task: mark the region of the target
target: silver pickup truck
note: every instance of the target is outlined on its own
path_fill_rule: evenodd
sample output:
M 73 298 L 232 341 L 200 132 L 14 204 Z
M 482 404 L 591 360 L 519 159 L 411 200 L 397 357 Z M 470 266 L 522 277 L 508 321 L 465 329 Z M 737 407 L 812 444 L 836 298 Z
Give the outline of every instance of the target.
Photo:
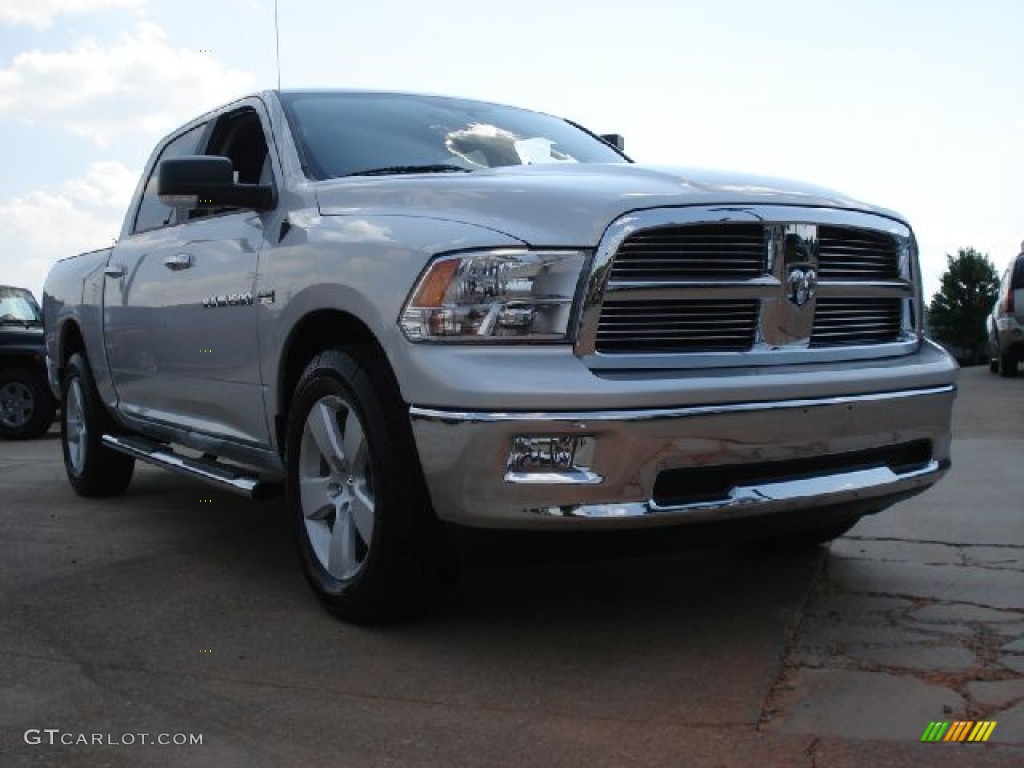
M 337 91 L 271 91 L 241 99 L 191 121 L 160 142 L 144 170 L 115 246 L 57 262 L 46 281 L 44 303 L 49 378 L 62 403 L 63 454 L 70 483 L 82 496 L 118 495 L 128 486 L 136 459 L 157 464 L 257 498 L 286 492 L 305 574 L 327 608 L 350 620 L 371 621 L 408 615 L 433 603 L 453 580 L 452 530 L 602 531 L 613 540 L 630 530 L 755 532 L 803 545 L 830 540 L 867 515 L 930 486 L 948 469 L 956 364 L 921 334 L 921 284 L 913 232 L 900 216 L 816 187 L 762 178 L 636 165 L 615 141 L 557 117 L 489 103 L 397 93 Z

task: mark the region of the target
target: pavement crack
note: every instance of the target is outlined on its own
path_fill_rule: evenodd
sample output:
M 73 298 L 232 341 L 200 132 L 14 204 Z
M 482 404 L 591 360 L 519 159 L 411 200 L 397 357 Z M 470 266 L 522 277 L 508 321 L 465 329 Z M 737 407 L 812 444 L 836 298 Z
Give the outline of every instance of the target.
M 811 616 L 809 608 L 815 600 L 818 590 L 829 584 L 827 571 L 828 557 L 824 550 L 819 557 L 815 571 L 810 579 L 806 590 L 798 608 L 798 617 L 785 641 L 776 672 L 762 700 L 755 730 L 760 733 L 767 724 L 778 712 L 778 708 L 773 705 L 777 689 L 785 688 L 789 660 L 797 649 L 797 643 L 806 622 Z
M 906 600 L 917 603 L 917 607 L 934 604 L 953 605 L 965 605 L 988 609 L 996 611 L 1019 613 L 1018 609 L 1008 608 L 1004 606 L 964 600 L 953 600 L 938 598 L 922 597 L 918 594 L 870 590 L 857 590 L 842 588 L 842 594 L 856 595 L 879 598 Z
M 817 752 L 820 742 L 819 738 L 815 737 L 804 750 L 804 755 L 809 758 L 808 768 L 817 768 Z
M 918 538 L 909 538 L 890 536 L 870 536 L 846 534 L 843 538 L 848 540 L 876 542 L 889 542 L 913 544 L 924 544 L 956 548 L 963 548 L 967 549 L 977 547 L 996 548 L 1014 550 L 1024 550 L 1024 545 L 1004 542 L 972 542 L 968 543 Z

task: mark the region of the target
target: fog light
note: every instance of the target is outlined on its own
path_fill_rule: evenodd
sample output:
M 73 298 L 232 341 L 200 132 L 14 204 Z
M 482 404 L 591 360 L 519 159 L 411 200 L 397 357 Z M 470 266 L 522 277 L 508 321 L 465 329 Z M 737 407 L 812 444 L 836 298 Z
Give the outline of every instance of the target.
M 602 482 L 603 478 L 589 470 L 593 454 L 594 439 L 588 436 L 568 435 L 543 435 L 539 436 L 515 436 L 506 464 L 505 481 L 513 483 L 577 483 L 590 484 Z

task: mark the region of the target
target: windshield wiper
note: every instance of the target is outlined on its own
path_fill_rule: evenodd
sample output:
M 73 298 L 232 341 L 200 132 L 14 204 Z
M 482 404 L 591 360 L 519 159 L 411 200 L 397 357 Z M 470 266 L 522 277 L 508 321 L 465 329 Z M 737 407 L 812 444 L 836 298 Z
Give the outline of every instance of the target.
M 343 176 L 359 176 L 392 175 L 424 173 L 443 173 L 458 172 L 471 173 L 471 169 L 460 166 L 447 164 L 429 164 L 427 165 L 414 165 L 394 166 L 371 169 L 345 174 Z

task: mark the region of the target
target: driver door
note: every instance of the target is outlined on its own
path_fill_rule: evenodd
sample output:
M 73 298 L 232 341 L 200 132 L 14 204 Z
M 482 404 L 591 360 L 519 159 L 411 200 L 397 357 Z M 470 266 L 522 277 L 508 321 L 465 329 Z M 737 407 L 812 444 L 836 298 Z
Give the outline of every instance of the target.
M 136 222 L 136 232 L 117 245 L 113 259 L 124 272 L 124 278 L 107 281 L 106 296 L 108 355 L 122 409 L 130 415 L 250 446 L 263 447 L 269 444 L 260 367 L 254 290 L 263 238 L 263 218 L 257 211 L 234 209 L 208 211 L 169 209 L 163 225 L 145 229 L 153 217 Z M 204 132 L 205 152 L 185 151 L 178 153 L 223 155 L 231 158 L 241 181 L 257 181 L 267 158 L 268 137 L 258 104 L 253 103 L 220 115 Z M 154 165 L 145 194 L 155 193 L 157 169 Z

